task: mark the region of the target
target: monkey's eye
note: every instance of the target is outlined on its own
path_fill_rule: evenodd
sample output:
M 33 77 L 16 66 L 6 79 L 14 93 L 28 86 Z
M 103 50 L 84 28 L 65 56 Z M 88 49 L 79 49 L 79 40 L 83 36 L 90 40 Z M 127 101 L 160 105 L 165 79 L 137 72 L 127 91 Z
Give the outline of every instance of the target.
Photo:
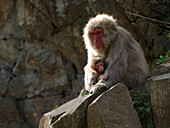
M 102 29 L 98 29 L 97 31 L 96 29 L 96 32 L 99 36 L 99 34 L 103 34 L 103 30 Z
M 89 33 L 92 35 L 95 35 L 95 33 L 93 32 Z
M 100 64 L 100 66 L 103 66 L 103 64 Z
M 97 70 L 99 67 L 99 65 L 96 65 Z
M 102 31 L 98 31 L 97 34 L 100 34 L 101 32 Z

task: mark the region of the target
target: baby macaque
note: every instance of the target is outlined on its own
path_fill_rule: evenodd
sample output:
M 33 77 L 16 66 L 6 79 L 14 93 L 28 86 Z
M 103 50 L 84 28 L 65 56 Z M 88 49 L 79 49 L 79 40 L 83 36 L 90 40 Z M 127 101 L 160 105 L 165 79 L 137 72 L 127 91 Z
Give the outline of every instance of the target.
M 100 57 L 95 57 L 94 59 L 93 57 L 92 63 L 90 67 L 92 70 L 92 72 L 91 85 L 95 85 L 99 80 L 104 79 L 102 80 L 107 80 L 108 79 L 108 75 L 106 74 L 104 74 L 104 72 L 106 68 L 106 64 L 104 60 Z

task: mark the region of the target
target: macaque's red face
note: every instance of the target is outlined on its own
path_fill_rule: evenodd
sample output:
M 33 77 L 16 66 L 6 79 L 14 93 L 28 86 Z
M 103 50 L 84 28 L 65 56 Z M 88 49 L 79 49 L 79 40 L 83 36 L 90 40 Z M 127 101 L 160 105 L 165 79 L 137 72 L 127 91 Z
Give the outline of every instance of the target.
M 104 71 L 104 67 L 103 62 L 98 62 L 100 63 L 97 63 L 95 67 L 96 67 L 96 69 L 100 72 Z
M 102 29 L 98 29 L 94 31 L 90 31 L 90 35 L 92 39 L 93 45 L 95 48 L 99 49 L 103 48 L 103 44 L 102 40 L 104 33 L 104 31 Z

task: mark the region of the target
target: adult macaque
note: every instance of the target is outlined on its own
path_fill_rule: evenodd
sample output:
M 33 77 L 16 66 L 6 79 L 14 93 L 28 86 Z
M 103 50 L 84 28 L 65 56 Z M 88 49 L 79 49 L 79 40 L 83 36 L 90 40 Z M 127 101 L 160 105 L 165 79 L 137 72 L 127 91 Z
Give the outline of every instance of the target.
M 102 14 L 90 19 L 84 29 L 84 35 L 83 35 L 88 55 L 88 62 L 84 69 L 85 71 L 85 79 L 84 77 L 85 84 L 85 88 L 86 90 L 94 92 L 104 87 L 109 88 L 119 82 L 121 82 L 125 84 L 129 89 L 132 89 L 137 86 L 142 84 L 143 83 L 148 72 L 148 66 L 146 61 L 144 57 L 144 53 L 139 45 L 130 34 L 130 33 L 121 27 L 117 25 L 115 21 L 112 16 L 107 16 L 109 15 Z M 107 63 L 107 67 L 104 73 L 108 75 L 108 80 L 104 80 L 102 79 L 98 81 L 98 83 L 93 86 L 90 85 L 90 80 L 92 76 L 88 75 L 90 72 L 90 65 L 92 61 L 95 56 L 101 56 L 106 62 Z
M 94 59 L 93 57 L 92 63 L 90 67 L 92 71 L 92 73 L 91 71 L 92 76 L 90 84 L 92 86 L 96 84 L 100 79 L 107 80 L 108 77 L 106 73 L 105 75 L 104 72 L 106 68 L 106 64 L 104 60 L 100 57 L 95 57 Z

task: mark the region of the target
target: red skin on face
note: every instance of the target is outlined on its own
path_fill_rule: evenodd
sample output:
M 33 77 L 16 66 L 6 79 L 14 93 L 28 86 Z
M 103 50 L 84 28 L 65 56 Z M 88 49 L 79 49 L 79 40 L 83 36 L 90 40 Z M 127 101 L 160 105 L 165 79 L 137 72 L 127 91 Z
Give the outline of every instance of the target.
M 103 62 L 100 62 L 96 64 L 96 67 L 100 73 L 101 72 L 104 71 L 104 67 Z
M 102 29 L 98 29 L 94 31 L 92 31 L 91 30 L 90 35 L 93 41 L 93 46 L 94 44 L 95 48 L 99 49 L 103 48 L 103 45 L 102 38 L 104 34 L 104 31 Z

